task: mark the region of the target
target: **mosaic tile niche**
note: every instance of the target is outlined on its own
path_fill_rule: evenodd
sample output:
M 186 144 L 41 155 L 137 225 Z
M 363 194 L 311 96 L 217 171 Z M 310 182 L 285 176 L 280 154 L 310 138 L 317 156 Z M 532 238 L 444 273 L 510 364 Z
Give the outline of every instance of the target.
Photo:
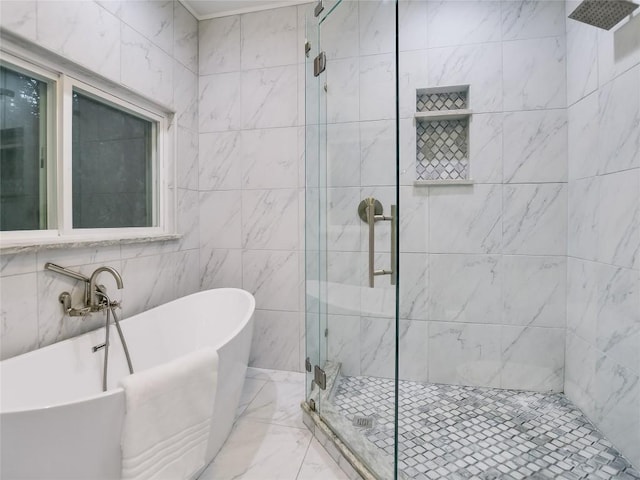
M 471 112 L 468 107 L 468 86 L 456 86 L 418 89 L 416 93 L 416 184 L 456 183 L 469 183 L 470 178 L 469 157 L 469 123 Z

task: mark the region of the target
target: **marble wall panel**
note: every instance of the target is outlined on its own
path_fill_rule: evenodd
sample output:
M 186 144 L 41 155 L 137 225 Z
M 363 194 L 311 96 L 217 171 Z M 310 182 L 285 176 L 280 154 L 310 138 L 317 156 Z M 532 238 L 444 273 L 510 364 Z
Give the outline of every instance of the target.
M 200 284 L 198 242 L 199 207 L 197 198 L 198 178 L 198 79 L 195 74 L 197 57 L 197 20 L 178 2 L 93 2 L 41 1 L 37 2 L 2 2 L 0 16 L 3 28 L 30 41 L 105 79 L 175 110 L 177 119 L 177 180 L 168 174 L 168 181 L 180 188 L 176 204 L 180 215 L 176 226 L 184 236 L 180 240 L 121 245 L 43 249 L 1 256 L 2 308 L 2 354 L 4 358 L 35 349 L 104 326 L 104 316 L 96 314 L 85 320 L 63 316 L 57 296 L 64 291 L 71 292 L 74 307 L 82 302 L 83 290 L 81 283 L 44 270 L 44 263 L 53 262 L 89 275 L 99 266 L 111 265 L 123 275 L 124 289 L 118 291 L 109 276 L 100 277 L 114 299 L 122 301 L 122 316 L 126 317 L 199 289 Z
M 241 69 L 244 71 L 252 69 L 289 65 L 297 63 L 299 50 L 297 43 L 297 7 L 270 9 L 241 16 Z
M 497 42 L 501 41 L 501 2 L 493 1 L 486 2 L 474 1 L 450 2 L 446 1 L 428 1 L 427 6 L 427 43 L 430 48 Z
M 153 98 L 165 105 L 173 105 L 174 96 L 173 91 L 173 64 L 172 57 L 145 37 L 131 28 L 124 26 L 122 30 L 121 43 L 121 80 L 124 85 L 145 95 Z
M 200 75 L 207 75 L 221 73 L 235 72 L 240 70 L 241 49 L 241 31 L 240 16 L 232 16 L 222 17 L 199 23 L 198 36 L 199 56 L 198 63 Z
M 500 373 L 501 367 L 501 326 L 497 325 L 447 323 L 443 322 L 430 322 L 428 329 L 429 381 L 437 383 L 450 383 L 468 385 L 477 385 L 499 387 L 501 383 Z
M 509 111 L 520 110 L 559 108 L 566 108 L 566 48 L 564 36 L 551 37 L 507 42 L 503 43 L 504 73 L 504 108 Z
M 565 7 L 564 2 L 546 1 L 535 1 L 531 2 L 521 1 L 501 1 L 502 17 L 502 37 L 504 41 L 555 36 L 563 36 L 565 32 Z
M 567 185 L 562 183 L 536 184 L 505 185 L 504 190 L 503 237 L 504 253 L 535 255 L 566 255 L 567 205 Z
M 121 20 L 95 2 L 83 2 L 75 4 L 65 1 L 37 1 L 36 39 L 38 44 L 115 81 L 119 82 L 124 64 L 121 60 L 121 44 L 125 39 L 125 34 L 121 30 Z M 12 23 L 19 28 L 27 28 L 31 17 L 24 11 L 22 16 L 18 16 Z M 139 45 L 149 45 L 138 37 Z M 20 10 L 9 12 L 10 15 L 18 15 Z
M 505 183 L 534 183 L 567 182 L 567 114 L 565 109 L 526 111 L 504 114 L 502 133 L 506 141 L 503 148 L 504 162 L 503 174 Z

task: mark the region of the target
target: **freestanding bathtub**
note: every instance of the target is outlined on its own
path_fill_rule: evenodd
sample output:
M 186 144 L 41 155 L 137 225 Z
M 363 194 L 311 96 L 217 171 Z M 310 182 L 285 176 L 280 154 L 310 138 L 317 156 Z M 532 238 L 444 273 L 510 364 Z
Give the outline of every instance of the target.
M 120 440 L 125 409 L 124 390 L 118 386 L 118 380 L 129 373 L 116 328 L 110 330 L 110 341 L 108 391 L 102 392 L 103 349 L 93 353 L 92 348 L 104 342 L 104 328 L 25 354 L 0 362 L 1 409 L 0 414 L 0 479 L 119 479 L 121 471 Z M 252 335 L 255 301 L 251 293 L 238 289 L 225 288 L 204 291 L 181 298 L 121 321 L 135 371 L 140 371 L 166 362 L 205 346 L 216 347 L 219 356 L 216 398 L 212 400 L 213 414 L 207 452 L 207 463 L 216 455 L 232 428 L 246 372 Z M 82 321 L 77 318 L 66 318 L 71 322 Z

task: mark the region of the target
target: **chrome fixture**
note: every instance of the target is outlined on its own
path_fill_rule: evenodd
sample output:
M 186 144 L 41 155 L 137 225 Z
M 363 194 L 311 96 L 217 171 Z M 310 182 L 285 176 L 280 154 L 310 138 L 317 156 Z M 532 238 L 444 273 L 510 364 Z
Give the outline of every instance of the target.
M 85 282 L 84 285 L 85 288 L 83 296 L 85 305 L 81 307 L 77 308 L 72 307 L 71 302 L 71 296 L 69 292 L 63 292 L 58 296 L 59 301 L 63 306 L 64 313 L 73 317 L 79 316 L 84 317 L 88 315 L 91 311 L 86 301 L 89 294 L 89 285 L 90 279 L 82 274 L 49 262 L 44 265 L 45 269 L 71 278 L 77 280 Z
M 91 308 L 92 311 L 98 311 L 105 308 L 104 303 L 98 301 L 96 295 L 101 292 L 103 298 L 109 298 L 104 295 L 105 291 L 103 287 L 96 285 L 96 281 L 99 274 L 103 272 L 109 272 L 115 279 L 118 290 L 123 288 L 123 283 L 121 275 L 112 267 L 107 266 L 103 266 L 96 269 L 92 274 L 89 280 L 89 296 L 85 302 L 87 306 Z M 106 307 L 110 309 L 111 302 L 108 300 Z
M 314 381 L 318 386 L 321 390 L 326 390 L 327 382 L 326 374 L 324 370 L 317 365 L 315 365 L 314 372 Z
M 320 52 L 314 59 L 314 76 L 316 77 L 320 75 L 321 73 L 325 71 L 326 67 L 326 56 L 325 52 Z
M 104 299 L 104 302 L 100 302 L 100 306 L 106 306 L 105 339 L 104 343 L 93 347 L 92 350 L 95 354 L 99 349 L 104 348 L 103 377 L 103 391 L 107 391 L 108 366 L 109 344 L 110 346 L 109 337 L 110 315 L 113 315 L 114 321 L 126 358 L 130 374 L 134 374 L 134 371 L 127 344 L 114 308 L 120 305 L 116 302 L 112 302 L 103 290 L 96 290 L 96 294 Z M 116 279 L 120 278 L 118 285 L 120 290 L 122 287 L 122 281 L 119 274 L 114 270 L 105 270 L 111 267 L 101 267 L 94 272 L 91 278 L 93 280 L 97 275 L 103 271 L 110 271 Z
M 397 246 L 396 242 L 397 214 L 395 205 L 391 205 L 391 215 L 386 217 L 383 213 L 383 206 L 378 200 L 372 197 L 368 197 L 360 202 L 358 206 L 358 214 L 361 219 L 368 224 L 369 230 L 369 250 L 368 254 L 369 264 L 369 274 L 368 272 L 369 287 L 374 288 L 374 277 L 380 275 L 390 275 L 390 281 L 391 285 L 395 285 L 397 276 L 396 259 L 396 254 Z M 375 221 L 391 221 L 390 259 L 391 265 L 390 270 L 376 270 L 374 267 L 375 245 Z
M 104 272 L 108 272 L 114 277 L 118 289 L 123 289 L 123 281 L 121 276 L 113 267 L 103 266 L 98 268 L 88 277 L 55 264 L 47 262 L 43 268 L 69 277 L 85 283 L 84 304 L 81 308 L 72 308 L 71 303 L 71 296 L 69 292 L 60 293 L 59 299 L 65 313 L 70 316 L 87 316 L 93 312 L 106 310 L 105 337 L 105 342 L 92 348 L 93 354 L 104 348 L 103 391 L 107 391 L 107 379 L 109 344 L 109 329 L 112 315 L 125 354 L 130 374 L 134 373 L 132 363 L 126 342 L 115 309 L 120 306 L 119 302 L 113 301 L 109 298 L 105 287 L 96 283 L 99 275 Z
M 610 30 L 627 16 L 631 15 L 632 12 L 640 6 L 630 1 L 624 0 L 584 0 L 569 16 L 569 18 L 578 21 L 606 30 Z
M 60 303 L 63 305 L 63 309 L 66 314 L 72 317 L 80 316 L 85 317 L 91 313 L 91 308 L 86 306 L 78 308 L 73 308 L 71 305 L 71 297 L 70 293 L 65 291 L 60 294 L 58 298 Z
M 113 268 L 108 266 L 103 266 L 98 268 L 88 277 L 82 274 L 49 262 L 43 267 L 47 270 L 81 281 L 85 282 L 84 301 L 84 306 L 80 308 L 71 308 L 71 297 L 68 292 L 64 292 L 59 296 L 59 300 L 63 307 L 65 312 L 71 316 L 84 316 L 91 312 L 100 311 L 109 307 L 106 303 L 97 300 L 96 295 L 99 293 L 106 294 L 106 287 L 96 284 L 98 275 L 103 272 L 109 272 L 115 279 L 118 290 L 123 288 L 123 283 L 121 275 Z M 118 302 L 110 302 L 115 306 Z
M 89 278 L 79 273 L 70 270 L 64 267 L 48 262 L 44 266 L 45 269 L 48 270 L 82 281 L 89 282 Z
M 355 427 L 362 428 L 367 428 L 365 429 L 373 428 L 374 424 L 374 417 L 370 415 L 364 416 L 366 415 L 355 415 L 353 418 L 352 423 Z

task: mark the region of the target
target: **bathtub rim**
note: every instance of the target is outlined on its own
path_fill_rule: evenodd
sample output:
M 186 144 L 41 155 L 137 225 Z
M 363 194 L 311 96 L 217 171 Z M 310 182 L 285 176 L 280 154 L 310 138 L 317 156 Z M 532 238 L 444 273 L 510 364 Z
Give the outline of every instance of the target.
M 225 287 L 223 288 L 216 288 L 199 291 L 170 301 L 136 314 L 120 321 L 123 324 L 141 314 L 149 312 L 166 306 L 174 303 L 181 302 L 190 297 L 201 296 L 212 291 L 223 293 L 227 291 L 237 292 L 249 299 L 249 307 L 237 325 L 224 340 L 215 347 L 217 351 L 238 335 L 249 322 L 254 314 L 255 310 L 255 298 L 250 292 L 239 288 Z M 33 412 L 71 406 L 105 397 L 114 396 L 124 392 L 123 388 L 119 386 L 106 391 L 89 395 L 81 396 L 73 400 L 60 403 L 54 403 L 35 407 L 17 408 L 9 410 L 3 410 L 0 404 L 0 416 Z M 96 331 L 104 328 L 104 326 L 96 329 L 22 354 L 0 361 L 0 364 L 10 363 L 15 359 L 24 358 L 38 354 L 47 349 L 60 348 L 67 342 L 72 342 L 83 337 L 94 335 Z M 0 385 L 2 381 L 1 369 L 0 371 Z

